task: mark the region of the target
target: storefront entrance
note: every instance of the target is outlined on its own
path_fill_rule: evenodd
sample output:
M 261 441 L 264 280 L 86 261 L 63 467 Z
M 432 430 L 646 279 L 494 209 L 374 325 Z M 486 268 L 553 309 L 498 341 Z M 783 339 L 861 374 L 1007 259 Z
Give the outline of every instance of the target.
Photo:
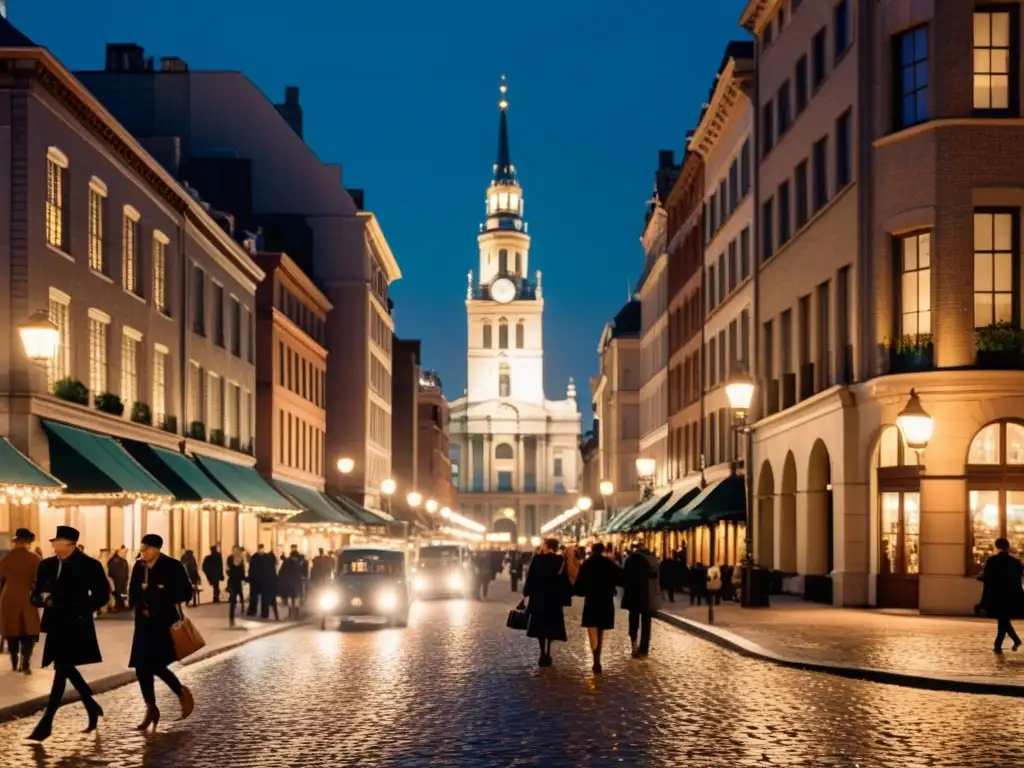
M 875 468 L 878 570 L 876 604 L 881 607 L 917 609 L 919 605 L 920 546 L 921 519 L 920 471 L 915 454 L 907 448 L 897 427 L 889 426 L 881 435 Z

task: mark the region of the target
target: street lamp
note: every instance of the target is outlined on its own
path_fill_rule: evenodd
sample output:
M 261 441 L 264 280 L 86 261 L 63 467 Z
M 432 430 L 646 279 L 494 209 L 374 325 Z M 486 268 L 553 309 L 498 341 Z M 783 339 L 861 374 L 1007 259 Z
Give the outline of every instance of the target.
M 755 383 L 748 374 L 739 374 L 726 384 L 726 394 L 734 414 L 734 426 L 737 436 L 741 435 L 746 439 L 744 454 L 745 518 L 745 546 L 743 591 L 741 596 L 743 605 L 749 607 L 753 604 L 753 568 L 754 564 L 753 495 L 752 473 L 753 459 L 752 429 L 747 421 L 755 391 Z
M 391 496 L 397 491 L 397 484 L 395 480 L 391 478 L 386 478 L 381 482 L 380 491 L 386 502 L 387 508 L 385 511 L 390 514 Z
M 414 491 L 409 493 L 408 492 L 406 499 L 407 503 L 410 508 L 418 508 L 422 501 L 422 495 L 419 493 Z
M 434 514 L 438 508 L 438 502 L 433 499 L 428 499 L 425 505 L 425 507 L 430 514 Z
M 60 335 L 58 327 L 49 318 L 47 310 L 38 310 L 26 322 L 17 327 L 27 355 L 34 363 L 46 363 L 55 359 L 59 347 Z
M 915 390 L 911 389 L 909 400 L 896 419 L 897 424 L 906 441 L 908 447 L 916 451 L 920 459 L 934 433 L 934 418 L 925 411 Z
M 576 506 L 583 512 L 588 511 L 592 506 L 592 501 L 589 497 L 585 496 L 581 496 L 577 501 Z
M 653 489 L 654 477 L 656 469 L 656 463 L 655 459 L 647 457 L 639 457 L 635 462 L 638 479 L 645 500 L 650 498 L 653 494 Z
M 614 492 L 614 485 L 611 481 L 605 480 L 600 482 L 599 487 L 599 491 L 602 496 L 605 497 L 612 495 Z
M 343 474 L 350 474 L 354 469 L 355 463 L 353 459 L 345 457 L 338 460 L 337 465 L 337 469 Z
M 452 516 L 452 510 L 447 506 L 441 508 L 440 513 L 441 517 L 445 519 L 450 519 Z
M 531 546 L 535 548 L 540 546 L 542 539 L 538 536 L 532 536 L 530 539 Z

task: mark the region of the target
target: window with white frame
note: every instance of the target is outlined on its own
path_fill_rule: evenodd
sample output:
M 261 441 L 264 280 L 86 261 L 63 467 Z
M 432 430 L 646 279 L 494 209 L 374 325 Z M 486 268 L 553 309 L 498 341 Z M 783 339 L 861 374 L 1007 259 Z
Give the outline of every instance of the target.
M 153 424 L 157 426 L 162 426 L 166 415 L 166 393 L 167 365 L 169 350 L 165 345 L 155 344 L 154 349 L 152 372 L 153 400 L 152 406 Z
M 88 255 L 90 268 L 99 273 L 105 273 L 105 256 L 104 243 L 105 217 L 107 201 L 107 189 L 105 183 L 94 177 L 90 180 L 89 191 L 88 234 Z
M 976 9 L 973 15 L 973 107 L 978 112 L 1005 112 L 1010 110 L 1015 98 L 1015 91 L 1018 81 L 1016 55 L 1016 42 L 1017 6 L 1016 4 Z
M 123 214 L 122 269 L 122 285 L 125 290 L 140 296 L 138 246 L 140 213 L 131 206 L 125 206 Z
M 207 426 L 211 436 L 213 431 L 223 431 L 223 383 L 221 377 L 213 372 L 208 372 L 207 409 Z
M 70 296 L 54 288 L 49 289 L 49 318 L 57 327 L 59 338 L 56 356 L 48 362 L 48 388 L 52 393 L 56 382 L 71 376 L 70 320 Z
M 1001 322 L 1013 322 L 1015 293 L 1014 266 L 1019 255 L 1016 243 L 1017 213 L 1013 211 L 989 211 L 975 210 L 974 218 L 974 322 L 977 329 Z
M 153 269 L 153 299 L 156 309 L 165 315 L 169 315 L 169 306 L 167 300 L 166 286 L 167 266 L 167 247 L 170 241 L 161 231 L 154 231 L 153 238 L 152 265 Z
M 67 199 L 68 173 L 69 162 L 66 155 L 55 147 L 49 147 L 47 154 L 47 185 L 45 215 L 46 236 L 47 244 L 68 252 Z
M 110 323 L 110 316 L 96 309 L 90 308 L 89 313 L 89 389 L 93 398 L 104 392 L 108 391 L 107 377 L 108 363 L 108 327 Z
M 138 352 L 142 338 L 142 334 L 132 328 L 124 327 L 122 337 L 121 376 L 121 398 L 125 408 L 125 413 L 130 415 L 133 407 L 138 397 L 139 388 L 138 371 L 139 367 Z
M 189 361 L 189 371 L 187 401 L 187 418 L 189 422 L 188 428 L 191 432 L 191 425 L 196 422 L 201 422 L 203 415 L 203 374 L 201 365 L 194 361 Z
M 899 237 L 899 265 L 901 276 L 901 335 L 914 337 L 932 332 L 931 323 L 931 232 L 919 232 Z

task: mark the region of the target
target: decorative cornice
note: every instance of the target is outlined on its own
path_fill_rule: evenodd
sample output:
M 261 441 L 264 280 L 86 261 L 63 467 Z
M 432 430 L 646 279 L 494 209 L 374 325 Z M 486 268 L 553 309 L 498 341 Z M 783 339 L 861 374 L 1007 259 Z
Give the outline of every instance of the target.
M 725 133 L 729 122 L 735 111 L 745 101 L 750 109 L 749 99 L 743 92 L 744 86 L 752 79 L 754 71 L 753 61 L 730 59 L 718 78 L 713 95 L 701 121 L 695 129 L 688 148 L 706 160 L 720 137 Z
M 780 0 L 750 0 L 742 13 L 739 21 L 739 25 L 757 36 L 765 22 L 770 11 L 773 10 Z

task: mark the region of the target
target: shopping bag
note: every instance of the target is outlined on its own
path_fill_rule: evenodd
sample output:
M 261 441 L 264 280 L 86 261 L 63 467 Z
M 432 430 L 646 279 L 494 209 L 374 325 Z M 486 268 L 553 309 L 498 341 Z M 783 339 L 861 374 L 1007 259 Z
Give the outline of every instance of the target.
M 175 651 L 176 660 L 181 661 L 192 655 L 205 646 L 205 641 L 195 626 L 188 617 L 184 615 L 182 607 L 178 605 L 179 620 L 171 626 L 170 632 Z
M 506 624 L 508 628 L 520 631 L 525 631 L 528 627 L 528 615 L 525 606 L 525 601 L 521 601 L 515 608 L 509 611 Z

